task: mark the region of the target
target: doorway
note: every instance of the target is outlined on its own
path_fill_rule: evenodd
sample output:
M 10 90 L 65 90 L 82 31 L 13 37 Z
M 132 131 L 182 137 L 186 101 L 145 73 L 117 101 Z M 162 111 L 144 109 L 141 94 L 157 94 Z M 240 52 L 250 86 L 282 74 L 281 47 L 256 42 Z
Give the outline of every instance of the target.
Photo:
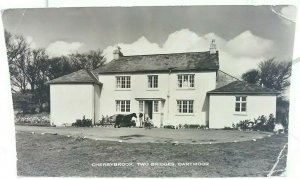
M 148 115 L 150 119 L 153 119 L 153 101 L 148 100 L 146 101 L 145 102 L 145 117 Z

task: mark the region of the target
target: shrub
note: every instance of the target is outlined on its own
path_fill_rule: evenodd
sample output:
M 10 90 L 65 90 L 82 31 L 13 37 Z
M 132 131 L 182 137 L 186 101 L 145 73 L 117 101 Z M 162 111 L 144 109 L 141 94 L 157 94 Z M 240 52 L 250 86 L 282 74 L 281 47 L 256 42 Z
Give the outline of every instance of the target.
M 164 125 L 164 128 L 169 129 L 175 129 L 175 126 L 173 125 Z
M 243 130 L 247 129 L 259 131 L 265 131 L 270 132 L 274 130 L 275 124 L 276 119 L 274 118 L 273 114 L 270 114 L 268 120 L 267 117 L 263 115 L 258 117 L 259 118 L 252 120 L 254 121 L 248 120 L 243 120 L 236 124 L 233 124 L 232 127 L 237 129 L 241 129 Z
M 86 119 L 84 115 L 82 120 L 78 119 L 77 119 L 75 123 L 72 123 L 72 126 L 79 127 L 91 127 L 92 125 L 92 119 Z

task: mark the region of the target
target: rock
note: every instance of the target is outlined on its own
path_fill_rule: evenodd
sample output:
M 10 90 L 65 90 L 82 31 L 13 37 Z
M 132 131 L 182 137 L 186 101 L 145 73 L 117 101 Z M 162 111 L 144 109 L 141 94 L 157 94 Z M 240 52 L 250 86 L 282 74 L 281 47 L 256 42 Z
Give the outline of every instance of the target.
M 66 136 L 69 138 L 72 136 L 68 135 Z
M 31 134 L 35 134 L 35 132 L 31 132 Z
M 41 135 L 44 135 L 46 133 L 41 133 Z
M 253 139 L 253 141 L 256 141 L 256 139 Z
M 121 143 L 124 141 L 120 140 L 117 142 Z
M 234 142 L 235 143 L 237 143 L 236 139 Z

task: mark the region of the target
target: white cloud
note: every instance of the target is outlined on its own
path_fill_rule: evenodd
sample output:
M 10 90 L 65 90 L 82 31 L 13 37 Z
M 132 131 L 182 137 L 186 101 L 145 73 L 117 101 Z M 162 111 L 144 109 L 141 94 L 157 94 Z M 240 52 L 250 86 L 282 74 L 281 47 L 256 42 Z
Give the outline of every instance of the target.
M 104 49 L 103 54 L 107 59 L 108 62 L 112 60 L 113 56 L 113 50 L 118 46 L 120 47 L 123 54 L 126 55 L 157 54 L 160 53 L 174 53 L 202 51 L 208 51 L 212 39 L 215 39 L 220 55 L 220 69 L 238 77 L 243 73 L 250 69 L 257 67 L 257 63 L 269 56 L 268 53 L 273 47 L 273 41 L 266 39 L 253 35 L 250 31 L 246 31 L 233 38 L 229 40 L 226 40 L 213 33 L 209 33 L 202 36 L 200 36 L 194 32 L 193 32 L 188 29 L 182 29 L 182 30 L 171 33 L 168 37 L 164 44 L 163 44 L 161 48 L 158 44 L 150 42 L 144 37 L 139 38 L 138 40 L 134 42 L 129 44 L 121 43 L 108 47 Z
M 265 39 L 254 35 L 249 31 L 246 31 L 232 39 L 227 42 L 226 46 L 226 50 L 233 55 L 239 57 L 251 57 L 255 58 L 263 56 L 268 54 L 272 48 L 273 44 L 274 43 L 270 40 Z
M 37 46 L 35 42 L 34 41 L 32 36 L 28 36 L 26 37 L 25 38 L 26 42 L 29 44 L 30 48 L 34 49 L 38 47 Z
M 57 41 L 48 45 L 48 47 L 46 49 L 47 53 L 48 51 L 49 56 L 54 57 L 65 55 L 67 55 L 73 53 L 77 51 L 82 47 L 83 43 L 77 42 L 72 42 L 70 43 L 62 41 Z

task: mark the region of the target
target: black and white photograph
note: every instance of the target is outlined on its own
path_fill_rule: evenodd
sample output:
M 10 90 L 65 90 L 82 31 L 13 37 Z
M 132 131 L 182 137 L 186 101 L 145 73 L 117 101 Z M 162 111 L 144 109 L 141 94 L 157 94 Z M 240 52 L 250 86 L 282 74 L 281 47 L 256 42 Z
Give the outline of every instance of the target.
M 23 177 L 208 177 L 259 177 L 286 176 L 288 151 L 290 92 L 292 63 L 296 20 L 296 7 L 292 5 L 192 5 L 186 6 L 85 7 L 53 8 L 31 8 L 9 9 L 2 12 L 2 16 L 13 103 L 17 160 L 17 175 Z

